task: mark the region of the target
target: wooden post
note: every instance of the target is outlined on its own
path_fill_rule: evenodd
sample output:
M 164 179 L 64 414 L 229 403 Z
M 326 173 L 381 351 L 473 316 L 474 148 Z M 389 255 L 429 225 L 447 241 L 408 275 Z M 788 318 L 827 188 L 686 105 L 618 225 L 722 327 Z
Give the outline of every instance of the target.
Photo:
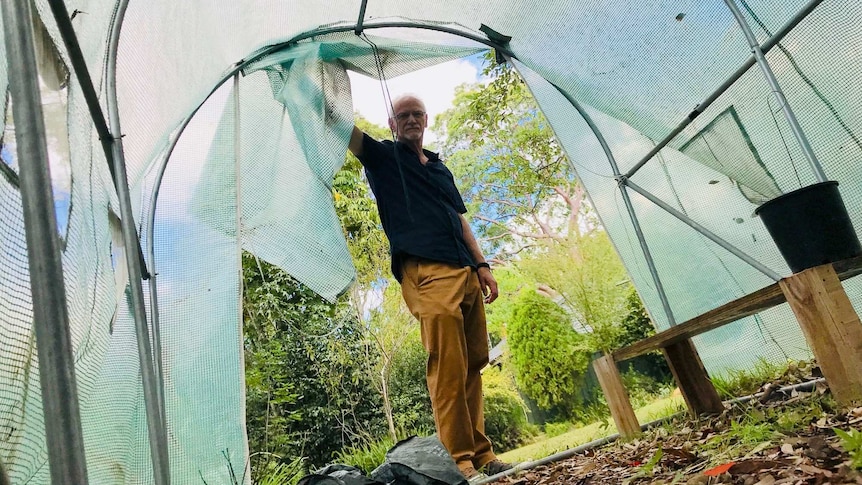
M 623 438 L 630 439 L 641 435 L 641 429 L 637 418 L 634 413 L 629 397 L 623 385 L 614 357 L 610 354 L 601 357 L 593 361 L 593 366 L 619 433 Z
M 724 406 L 715 388 L 707 374 L 697 351 L 690 339 L 686 339 L 663 348 L 663 352 L 675 379 L 691 413 L 695 416 L 705 414 L 720 413 L 724 411 Z
M 814 354 L 834 396 L 841 405 L 848 405 L 862 403 L 862 325 L 832 265 L 826 264 L 805 270 L 783 279 L 779 283 L 782 290 L 801 327 L 809 346 Z

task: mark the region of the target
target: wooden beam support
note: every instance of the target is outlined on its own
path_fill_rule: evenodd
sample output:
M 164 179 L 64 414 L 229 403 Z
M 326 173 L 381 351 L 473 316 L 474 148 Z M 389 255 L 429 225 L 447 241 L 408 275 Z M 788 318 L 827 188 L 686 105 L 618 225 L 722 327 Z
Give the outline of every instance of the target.
M 675 326 L 614 352 L 614 356 L 617 361 L 623 361 L 666 346 L 685 341 L 694 336 L 722 326 L 759 312 L 766 308 L 770 308 L 784 302 L 785 298 L 777 284 L 773 284 Z
M 692 337 L 785 302 L 789 302 L 832 390 L 839 402 L 846 404 L 862 403 L 862 323 L 853 309 L 840 281 L 862 273 L 862 255 L 804 271 L 721 306 L 685 322 L 598 359 L 593 364 L 620 434 L 625 437 L 634 437 L 640 434 L 640 428 L 615 363 L 658 349 L 662 350 L 690 410 L 695 415 L 723 412 L 724 407 L 691 340 Z
M 706 414 L 716 414 L 724 411 L 724 406 L 704 367 L 697 351 L 691 340 L 684 340 L 668 346 L 663 349 L 664 354 L 675 379 L 691 413 L 695 416 Z
M 619 362 L 659 349 L 731 323 L 744 317 L 752 315 L 785 302 L 787 297 L 777 283 L 763 288 L 663 331 L 626 347 L 618 350 L 613 353 L 615 360 Z M 862 256 L 836 262 L 832 264 L 840 280 L 844 280 L 862 273 Z
M 629 439 L 638 437 L 641 433 L 640 425 L 632 407 L 628 394 L 623 384 L 615 361 L 612 355 L 605 355 L 593 361 L 593 366 L 619 433 L 624 438 Z
M 783 279 L 779 283 L 783 292 L 801 327 L 809 346 L 813 352 L 835 398 L 841 405 L 862 404 L 862 324 L 849 299 L 832 264 L 827 264 L 808 269 Z

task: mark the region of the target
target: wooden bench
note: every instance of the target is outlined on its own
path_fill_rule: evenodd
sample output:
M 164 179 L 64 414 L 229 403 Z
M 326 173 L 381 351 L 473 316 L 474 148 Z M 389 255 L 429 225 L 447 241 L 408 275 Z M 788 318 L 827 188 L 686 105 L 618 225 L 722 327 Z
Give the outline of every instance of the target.
M 862 402 L 862 325 L 846 294 L 840 281 L 862 274 L 862 256 L 805 270 L 633 344 L 596 359 L 593 365 L 618 430 L 623 437 L 630 438 L 640 435 L 640 426 L 619 375 L 617 363 L 656 350 L 662 350 L 690 412 L 694 415 L 723 412 L 723 404 L 706 372 L 691 338 L 785 302 L 789 303 L 832 391 L 839 403 L 848 404 Z

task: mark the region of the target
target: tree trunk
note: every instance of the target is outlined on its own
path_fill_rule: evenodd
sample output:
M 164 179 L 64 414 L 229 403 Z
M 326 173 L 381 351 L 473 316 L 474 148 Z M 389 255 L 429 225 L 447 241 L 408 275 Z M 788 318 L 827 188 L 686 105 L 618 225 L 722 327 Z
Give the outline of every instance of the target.
M 382 394 L 384 411 L 389 429 L 390 435 L 394 441 L 397 441 L 397 435 L 395 427 L 391 403 L 389 395 L 388 382 L 388 373 L 389 363 L 387 360 L 384 364 L 381 374 Z

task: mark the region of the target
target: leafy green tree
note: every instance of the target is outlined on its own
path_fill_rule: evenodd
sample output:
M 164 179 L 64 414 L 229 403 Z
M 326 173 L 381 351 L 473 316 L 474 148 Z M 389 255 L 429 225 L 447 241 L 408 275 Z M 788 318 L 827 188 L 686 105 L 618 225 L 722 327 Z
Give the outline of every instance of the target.
M 389 246 L 382 228 L 377 207 L 365 178 L 364 170 L 360 162 L 348 151 L 344 165 L 334 177 L 332 191 L 335 210 L 341 222 L 357 274 L 354 298 L 358 299 L 360 304 L 365 304 L 365 299 L 361 293 L 369 290 L 371 286 L 389 276 Z M 374 125 L 357 114 L 356 124 L 361 130 L 378 139 L 390 138 L 391 134 L 387 129 Z
M 585 194 L 552 131 L 520 76 L 510 66 L 497 64 L 489 55 L 484 73 L 490 80 L 488 84 L 464 86 L 457 92 L 453 107 L 435 120 L 434 129 L 444 139 L 441 150 L 454 174 L 477 224 L 475 228 L 483 248 L 495 261 L 509 263 L 526 287 L 538 289 L 551 306 L 558 305 L 571 314 L 582 355 L 571 357 L 578 361 L 575 377 L 586 367 L 588 350 L 615 348 L 623 333 L 619 323 L 626 314 L 625 304 L 628 288 L 625 270 L 592 209 L 585 199 Z M 508 332 L 510 349 L 515 310 L 504 296 L 498 309 L 491 305 L 488 310 L 489 331 L 495 344 Z M 573 393 L 574 389 L 559 387 L 555 382 L 538 379 L 529 381 L 539 402 L 543 386 L 549 392 Z M 534 353 L 533 367 L 554 366 L 552 354 Z M 503 281 L 509 276 L 501 271 L 497 272 Z M 566 334 L 576 334 L 568 324 Z M 501 281 L 501 288 L 506 290 L 507 282 Z
M 433 130 L 442 138 L 441 151 L 446 158 L 474 218 L 482 223 L 476 226 L 477 234 L 494 260 L 506 261 L 540 241 L 564 237 L 569 234 L 578 234 L 595 226 L 597 221 L 584 200 L 584 192 L 551 129 L 519 75 L 510 66 L 497 64 L 490 55 L 484 74 L 492 79 L 487 85 L 462 86 L 456 93 L 454 107 L 437 117 Z
M 397 428 L 406 423 L 396 423 L 392 393 L 390 389 L 392 382 L 392 372 L 400 362 L 400 355 L 410 341 L 419 342 L 419 326 L 404 304 L 400 295 L 400 286 L 392 280 L 387 280 L 387 284 L 382 292 L 382 302 L 372 314 L 365 328 L 368 340 L 374 347 L 378 358 L 366 361 L 366 366 L 375 377 L 375 386 L 383 399 L 383 409 L 388 425 L 390 437 L 396 442 L 399 438 Z M 422 403 L 405 403 L 402 395 L 399 404 L 406 404 L 409 408 L 417 404 L 420 408 Z M 420 381 L 424 386 L 424 374 Z
M 589 363 L 590 352 L 585 344 L 584 337 L 572 328 L 571 319 L 560 306 L 534 291 L 524 291 L 519 295 L 513 317 L 508 326 L 508 339 L 511 363 L 514 367 L 518 387 L 541 407 L 545 409 L 557 408 L 568 417 L 574 416 L 580 403 L 579 391 Z
M 248 393 L 247 404 L 247 419 L 250 449 L 268 456 L 307 457 L 310 466 L 318 466 L 328 462 L 339 448 L 357 443 L 365 436 L 377 434 L 384 430 L 379 397 L 360 362 L 374 354 L 362 339 L 362 327 L 345 298 L 332 303 L 323 299 L 279 269 L 245 253 L 243 257 L 244 292 L 244 339 Z M 259 466 L 266 469 L 266 461 Z
M 543 244 L 544 251 L 530 254 L 523 257 L 518 266 L 524 273 L 542 283 L 541 289 L 543 293 L 562 304 L 573 314 L 581 332 L 587 335 L 589 347 L 595 350 L 611 351 L 621 345 L 620 339 L 624 332 L 621 323 L 629 311 L 626 305 L 628 296 L 631 290 L 626 271 L 605 232 L 599 229 L 582 236 L 574 236 L 549 244 Z
M 493 304 L 485 306 L 488 331 L 492 346 L 499 344 L 506 336 L 506 328 L 507 322 L 511 321 L 513 313 L 517 305 L 517 297 L 523 291 L 533 291 L 535 283 L 529 279 L 514 265 L 509 264 L 495 268 L 494 275 L 497 281 L 499 290 L 499 297 Z

